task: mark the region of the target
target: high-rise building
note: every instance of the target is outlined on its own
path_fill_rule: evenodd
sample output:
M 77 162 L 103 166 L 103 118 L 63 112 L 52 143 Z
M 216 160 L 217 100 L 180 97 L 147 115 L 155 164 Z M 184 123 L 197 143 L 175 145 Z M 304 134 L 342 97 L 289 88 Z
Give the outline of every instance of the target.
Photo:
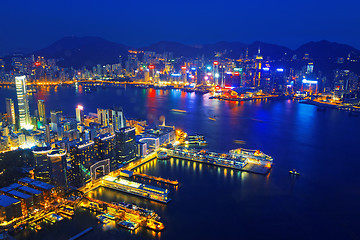
M 260 53 L 260 47 L 258 50 L 258 53 L 255 59 L 255 70 L 253 84 L 254 87 L 260 87 L 261 79 L 261 75 L 262 65 L 263 57 Z
M 76 121 L 79 123 L 83 123 L 84 121 L 84 111 L 83 111 L 84 109 L 82 105 L 78 105 L 76 109 Z
M 70 163 L 71 167 L 68 172 L 68 181 L 70 185 L 78 187 L 82 186 L 91 180 L 91 176 L 90 167 L 98 161 L 97 155 L 95 149 L 95 145 L 93 141 L 87 142 L 76 142 L 70 143 Z
M 112 110 L 111 111 L 111 117 L 112 123 L 114 130 L 114 131 L 118 131 L 120 129 L 126 127 L 126 121 L 122 108 L 119 108 L 119 107 Z
M 8 124 L 13 124 L 14 126 L 16 122 L 15 115 L 14 103 L 12 99 L 8 98 L 6 98 L 6 110 L 8 118 Z
M 115 135 L 112 135 L 108 133 L 109 134 L 100 135 L 94 139 L 96 151 L 97 156 L 99 160 L 109 159 L 110 161 L 111 171 L 116 170 L 116 166 L 117 166 L 116 162 L 115 153 Z
M 58 186 L 67 186 L 67 180 L 66 171 L 67 167 L 66 156 L 66 151 L 62 149 L 52 149 L 47 155 L 49 167 L 50 183 L 51 183 Z
M 39 121 L 41 124 L 41 126 L 45 126 L 46 121 L 45 106 L 44 100 L 38 100 L 38 109 Z
M 99 109 L 98 107 L 97 111 L 98 121 L 102 126 L 108 126 L 109 124 L 109 110 L 107 109 Z
M 136 151 L 135 132 L 135 128 L 131 127 L 124 127 L 126 128 L 122 128 L 117 131 L 115 131 L 115 149 L 116 161 L 116 166 L 112 166 L 116 168 L 117 168 L 119 164 L 129 162 L 136 159 Z
M 61 121 L 63 113 L 61 110 L 51 110 L 50 112 L 50 116 L 51 120 L 50 129 L 53 131 L 58 132 L 58 131 Z
M 24 128 L 28 129 L 32 128 L 31 124 L 30 123 L 30 118 L 28 101 L 27 97 L 26 80 L 26 76 L 19 76 L 15 77 L 16 88 L 18 103 L 19 116 L 20 128 Z
M 50 176 L 50 167 L 48 161 L 47 154 L 51 151 L 51 147 L 35 147 L 33 151 L 34 159 L 34 179 L 48 183 L 49 183 L 51 179 Z

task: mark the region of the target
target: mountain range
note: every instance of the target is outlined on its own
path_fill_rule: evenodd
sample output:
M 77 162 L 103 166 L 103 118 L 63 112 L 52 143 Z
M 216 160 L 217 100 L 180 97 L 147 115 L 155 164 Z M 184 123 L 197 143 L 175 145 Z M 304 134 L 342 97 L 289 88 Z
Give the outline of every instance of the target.
M 42 56 L 49 58 L 62 59 L 57 63 L 63 67 L 74 67 L 78 68 L 84 66 L 90 67 L 99 64 L 113 64 L 119 62 L 119 55 L 125 59 L 129 53 L 128 50 L 137 50 L 150 51 L 158 53 L 173 52 L 174 57 L 180 57 L 191 58 L 203 56 L 212 59 L 216 53 L 220 53 L 225 57 L 236 59 L 247 54 L 250 57 L 257 55 L 259 48 L 264 59 L 268 58 L 273 60 L 290 59 L 295 55 L 299 58 L 303 58 L 304 54 L 309 54 L 310 58 L 316 60 L 323 60 L 336 59 L 340 57 L 346 58 L 350 53 L 353 56 L 360 56 L 360 51 L 348 45 L 341 44 L 324 40 L 316 42 L 310 42 L 305 44 L 294 50 L 287 47 L 258 41 L 248 44 L 237 42 L 219 42 L 211 44 L 191 45 L 187 45 L 177 42 L 161 41 L 145 47 L 137 48 L 109 41 L 99 37 L 64 37 L 45 48 L 32 52 L 36 56 Z

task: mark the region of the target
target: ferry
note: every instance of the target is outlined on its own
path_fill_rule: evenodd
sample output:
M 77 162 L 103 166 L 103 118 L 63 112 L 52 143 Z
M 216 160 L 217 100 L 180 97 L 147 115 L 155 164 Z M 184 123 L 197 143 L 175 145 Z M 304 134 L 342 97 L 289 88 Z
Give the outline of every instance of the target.
M 118 225 L 126 229 L 130 230 L 134 230 L 138 228 L 139 226 L 140 225 L 134 222 L 129 221 L 131 220 L 124 220 L 126 221 L 122 221 L 118 223 Z
M 124 208 L 130 210 L 138 211 L 140 215 L 147 217 L 156 217 L 154 218 L 158 220 L 161 218 L 152 210 L 151 210 L 139 207 L 137 205 L 133 204 L 128 204 L 124 202 L 116 203 L 118 202 L 112 202 L 113 205 L 119 206 Z
M 146 226 L 148 228 L 155 231 L 160 231 L 164 230 L 165 226 L 161 222 L 150 220 L 148 220 Z
M 234 140 L 234 143 L 241 144 L 246 144 L 246 141 L 242 140 Z
M 204 136 L 200 135 L 190 135 L 187 137 L 187 141 L 185 141 L 185 144 L 191 144 L 206 145 L 207 143 Z
M 301 174 L 300 173 L 296 171 L 295 170 L 295 169 L 291 170 L 290 169 L 289 174 L 296 176 Z
M 163 151 L 157 153 L 157 158 L 160 160 L 165 160 L 169 158 L 167 154 L 167 152 Z
M 182 113 L 186 113 L 186 110 L 175 109 L 171 109 L 171 111 L 176 112 Z

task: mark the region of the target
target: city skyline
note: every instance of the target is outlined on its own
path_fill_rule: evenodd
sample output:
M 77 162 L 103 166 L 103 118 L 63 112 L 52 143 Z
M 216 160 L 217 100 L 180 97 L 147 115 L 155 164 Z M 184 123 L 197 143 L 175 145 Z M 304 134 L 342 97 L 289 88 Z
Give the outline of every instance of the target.
M 360 195 L 357 178 L 359 168 L 360 66 L 359 2 L 344 1 L 339 3 L 322 0 L 229 1 L 121 1 L 109 0 L 15 1 L 5 0 L 0 7 L 0 139 L 0 239 L 17 239 L 56 240 L 85 238 L 94 239 L 186 240 L 251 239 L 357 239 L 360 235 L 357 206 Z
M 356 40 L 360 35 L 356 30 L 359 20 L 356 16 L 356 3 L 350 2 L 355 8 L 348 8 L 346 2 L 339 5 L 331 4 L 326 1 L 320 1 L 314 2 L 309 0 L 301 2 L 292 2 L 280 1 L 273 3 L 265 1 L 249 2 L 229 1 L 222 3 L 203 1 L 194 2 L 186 1 L 180 5 L 166 2 L 152 2 L 140 1 L 138 5 L 130 2 L 109 1 L 105 3 L 94 1 L 79 1 L 75 2 L 63 1 L 59 4 L 43 1 L 31 2 L 23 1 L 17 2 L 5 1 L 2 8 L 0 20 L 5 23 L 1 33 L 13 41 L 8 41 L 4 38 L 0 39 L 0 53 L 5 53 L 9 51 L 21 48 L 39 49 L 64 36 L 101 36 L 115 42 L 141 47 L 161 40 L 176 41 L 188 44 L 211 43 L 224 40 L 231 41 L 238 41 L 247 43 L 258 40 L 283 45 L 294 48 L 305 42 L 324 40 L 340 42 L 360 48 L 359 44 Z M 13 18 L 6 9 L 17 9 L 17 17 Z M 29 20 L 33 27 L 29 28 L 23 23 Z M 235 9 L 232 13 L 229 9 Z M 27 38 L 21 38 L 24 34 Z M 55 16 L 65 16 L 60 18 Z

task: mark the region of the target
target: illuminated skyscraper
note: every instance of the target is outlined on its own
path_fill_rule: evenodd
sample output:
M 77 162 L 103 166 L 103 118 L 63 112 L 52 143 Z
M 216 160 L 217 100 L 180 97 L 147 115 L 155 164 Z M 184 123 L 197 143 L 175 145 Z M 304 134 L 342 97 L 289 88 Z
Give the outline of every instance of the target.
M 126 127 L 126 120 L 124 115 L 123 112 L 122 108 L 116 108 L 113 110 L 111 110 L 112 122 L 112 126 L 113 124 L 114 131 L 117 131 L 122 128 Z
M 8 118 L 8 123 L 11 124 L 15 125 L 15 114 L 14 103 L 12 99 L 8 98 L 6 98 L 6 110 Z
M 219 76 L 220 78 L 219 69 L 219 63 L 218 61 L 214 61 L 213 64 L 213 74 L 214 84 L 217 86 L 219 83 Z
M 84 121 L 84 113 L 83 111 L 84 109 L 82 105 L 78 105 L 76 109 L 76 121 L 79 123 L 83 123 Z
M 107 109 L 99 109 L 98 107 L 97 111 L 98 121 L 102 126 L 108 126 L 109 124 L 109 110 Z
M 45 126 L 45 122 L 46 118 L 45 113 L 45 105 L 44 100 L 38 100 L 38 110 L 39 120 L 42 126 Z
M 136 151 L 135 132 L 135 128 L 131 127 L 127 127 L 119 129 L 119 131 L 115 131 L 115 153 L 116 161 L 118 162 L 113 162 L 111 167 L 113 168 L 111 169 L 117 169 L 119 165 L 119 164 L 129 162 L 136 159 Z
M 17 76 L 16 78 L 15 76 L 16 89 L 18 102 L 19 116 L 20 128 L 28 128 L 28 129 L 32 127 L 30 123 L 29 107 L 28 102 L 27 96 L 26 81 L 26 76 Z
M 261 56 L 260 51 L 260 47 L 258 50 L 258 53 L 255 59 L 255 70 L 253 86 L 256 87 L 260 87 L 261 77 L 262 64 L 263 56 Z

